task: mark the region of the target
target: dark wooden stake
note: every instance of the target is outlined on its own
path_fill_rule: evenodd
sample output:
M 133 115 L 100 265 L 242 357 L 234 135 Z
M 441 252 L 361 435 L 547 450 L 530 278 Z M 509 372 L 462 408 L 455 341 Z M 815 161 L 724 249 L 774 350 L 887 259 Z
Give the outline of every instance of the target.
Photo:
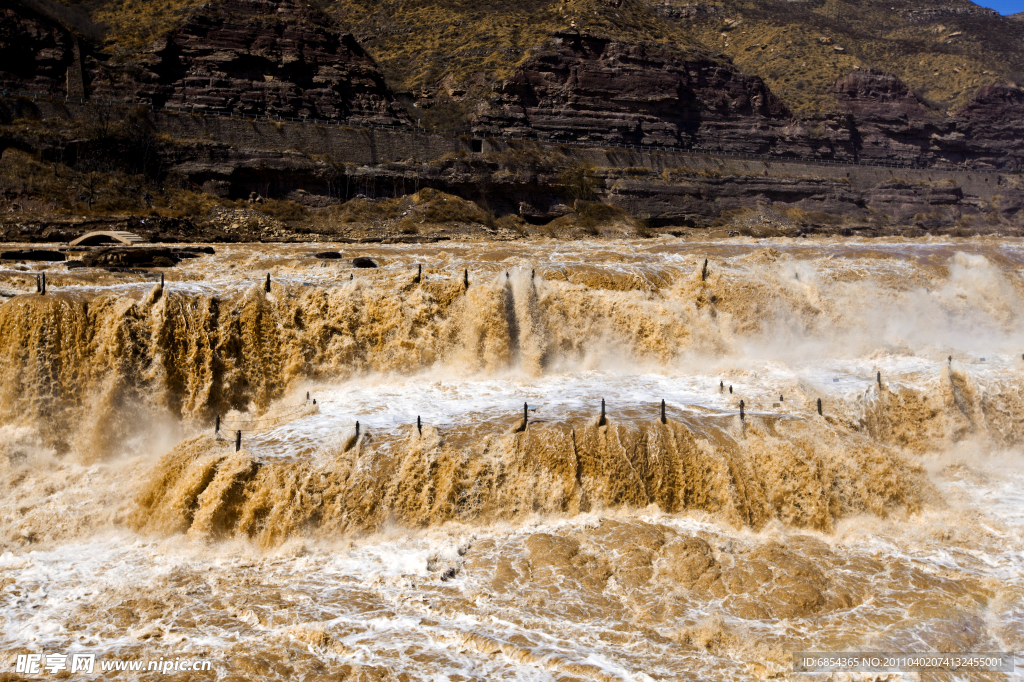
M 724 381 L 720 381 L 720 392 L 724 392 Z
M 422 280 L 422 264 L 418 264 L 418 273 L 413 282 L 419 284 Z
M 422 435 L 422 429 L 421 418 L 418 414 L 417 419 L 417 428 L 420 435 Z
M 522 433 L 526 431 L 528 423 L 528 409 L 529 411 L 528 403 L 524 402 L 523 407 L 523 420 L 522 424 L 515 429 L 515 433 Z
M 821 398 L 817 399 L 817 411 L 820 417 L 822 414 L 822 403 Z
M 743 400 L 741 400 L 740 403 L 740 417 L 741 421 L 745 420 L 745 405 Z
M 881 374 L 879 370 L 877 373 L 877 381 L 880 391 L 882 388 Z
M 269 293 L 271 290 L 271 277 L 270 273 L 268 273 L 266 278 L 265 287 L 265 292 Z
M 161 273 L 160 288 L 163 289 L 165 285 L 165 277 L 164 273 Z
M 702 281 L 706 281 L 706 280 L 708 273 L 708 261 L 709 260 L 705 259 L 702 270 Z
M 662 425 L 667 423 L 666 412 L 666 404 L 664 398 L 661 401 L 661 413 L 660 417 Z
M 464 269 L 464 285 L 467 290 L 469 286 L 468 269 Z
M 358 439 L 360 432 L 360 423 L 356 420 L 355 427 L 355 433 L 356 439 Z
M 732 394 L 733 392 L 733 388 L 731 384 L 729 387 L 729 393 Z
M 306 393 L 306 399 L 308 402 L 310 398 L 310 394 L 308 390 Z
M 221 420 L 220 414 L 216 416 L 215 429 L 215 435 L 219 435 Z
M 602 398 L 601 405 L 601 413 L 599 422 L 598 426 L 605 426 L 607 422 L 606 421 L 606 412 L 605 399 Z
M 533 270 L 531 270 L 531 280 L 534 280 L 535 278 L 535 269 Z
M 235 448 L 236 453 L 240 450 L 241 444 L 241 432 L 240 430 L 236 431 Z

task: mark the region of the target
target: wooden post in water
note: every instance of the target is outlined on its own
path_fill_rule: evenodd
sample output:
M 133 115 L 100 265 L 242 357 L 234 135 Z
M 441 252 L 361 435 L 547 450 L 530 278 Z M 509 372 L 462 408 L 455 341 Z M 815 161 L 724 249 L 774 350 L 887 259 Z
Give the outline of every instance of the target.
M 733 388 L 731 384 L 729 387 L 729 393 L 732 394 L 733 392 Z
M 422 436 L 422 429 L 421 418 L 418 414 L 417 419 L 417 428 L 420 436 Z
M 705 259 L 702 270 L 702 274 L 701 275 L 702 281 L 706 281 L 706 280 L 708 273 L 708 259 Z
M 528 409 L 529 411 L 528 403 L 524 402 L 523 407 L 523 421 L 521 425 L 514 430 L 515 433 L 521 433 L 526 431 L 528 423 Z
M 598 427 L 607 425 L 606 414 L 606 410 L 605 399 L 602 398 L 601 403 L 601 413 L 599 422 Z
M 220 414 L 216 415 L 215 426 L 215 436 L 219 436 L 220 427 L 221 423 L 221 419 Z
M 164 273 L 161 273 L 160 285 L 160 289 L 163 290 L 165 285 L 165 277 Z
M 241 432 L 240 430 L 236 431 L 235 448 L 236 453 L 240 450 L 241 442 Z
M 743 400 L 741 398 L 740 405 L 740 417 L 741 421 L 745 421 L 745 404 Z
M 266 278 L 265 285 L 265 292 L 268 293 L 271 291 L 271 277 L 270 273 L 268 273 Z
M 422 280 L 422 264 L 418 264 L 418 273 L 414 280 L 414 283 L 419 284 Z
M 661 412 L 660 419 L 662 424 L 667 424 L 666 413 L 666 404 L 664 398 L 661 401 Z
M 720 392 L 724 392 L 724 381 L 720 381 Z
M 877 381 L 879 389 L 880 391 L 882 388 L 881 374 L 879 370 L 877 373 Z
M 358 440 L 360 432 L 360 425 L 359 421 L 356 421 L 355 426 L 355 436 L 357 440 Z
M 820 417 L 821 415 L 822 417 L 822 403 L 821 398 L 817 399 L 817 411 Z
M 464 269 L 464 285 L 467 290 L 469 286 L 468 269 Z
M 534 280 L 535 278 L 535 269 L 531 270 L 531 280 Z

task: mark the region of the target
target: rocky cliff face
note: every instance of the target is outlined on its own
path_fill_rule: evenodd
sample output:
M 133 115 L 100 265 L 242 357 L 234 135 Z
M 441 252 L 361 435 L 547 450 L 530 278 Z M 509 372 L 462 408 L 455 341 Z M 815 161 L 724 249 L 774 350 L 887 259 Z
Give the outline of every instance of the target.
M 957 151 L 976 164 L 983 163 L 994 167 L 1020 171 L 1024 168 L 1024 90 L 1020 86 L 1008 84 L 997 84 L 984 87 L 963 107 L 954 114 L 950 132 L 943 138 L 935 140 L 936 145 L 952 152 Z
M 1024 167 L 1024 92 L 1017 86 L 1003 84 L 984 87 L 963 107 L 950 114 L 927 106 L 894 76 L 878 71 L 860 70 L 836 82 L 833 90 L 846 117 L 829 117 L 831 145 L 837 158 L 871 162 L 890 162 L 905 165 L 962 165 L 967 167 L 1018 170 Z
M 881 71 L 857 70 L 836 82 L 832 88 L 842 108 L 860 118 L 883 121 L 904 121 L 908 119 L 918 119 L 935 118 L 935 113 L 930 110 L 896 77 Z
M 772 131 L 788 118 L 785 108 L 758 78 L 746 77 L 728 66 L 699 55 L 688 55 L 657 46 L 622 43 L 609 38 L 570 32 L 556 33 L 540 53 L 526 61 L 509 80 L 499 85 L 491 102 L 475 118 L 476 131 L 486 134 L 507 133 L 543 139 L 689 147 L 758 148 L 763 151 Z
M 1024 216 L 1024 190 L 1015 184 L 1000 185 L 999 199 L 975 187 L 970 193 L 922 173 L 911 182 L 886 168 L 868 184 L 849 186 L 851 166 L 829 176 L 822 165 L 805 168 L 798 180 L 773 161 L 788 158 L 1015 171 L 1024 168 L 1024 90 L 1010 83 L 985 86 L 956 111 L 944 111 L 923 99 L 892 74 L 858 68 L 830 86 L 837 111 L 803 117 L 791 113 L 759 77 L 744 74 L 723 56 L 698 47 L 687 50 L 639 38 L 629 39 L 574 30 L 556 31 L 480 100 L 465 92 L 478 136 L 534 138 L 529 146 L 422 134 L 422 144 L 410 145 L 413 128 L 390 136 L 375 129 L 244 123 L 223 118 L 162 115 L 161 106 L 194 107 L 196 111 L 381 124 L 409 122 L 380 71 L 356 41 L 327 17 L 298 0 L 225 0 L 198 8 L 142 56 L 113 64 L 84 59 L 91 94 L 98 100 L 116 94 L 153 104 L 157 112 L 136 123 L 141 135 L 114 139 L 109 132 L 111 112 L 87 105 L 58 105 L 47 113 L 34 101 L 0 101 L 0 121 L 53 117 L 66 121 L 96 120 L 95 125 L 69 126 L 60 140 L 49 140 L 54 127 L 40 120 L 40 140 L 11 124 L 0 130 L 0 151 L 9 146 L 40 159 L 68 164 L 78 173 L 148 173 L 155 187 L 173 175 L 189 186 L 226 198 L 297 196 L 315 208 L 386 188 L 391 197 L 426 185 L 486 203 L 499 214 L 515 212 L 532 221 L 550 220 L 566 210 L 560 178 L 567 165 L 588 160 L 599 169 L 595 194 L 657 224 L 704 224 L 722 212 L 766 203 L 865 218 L 874 210 L 902 222 L 934 214 L 945 226 L 976 215 Z M 6 0 L 0 0 L 0 69 L 16 88 L 61 94 L 82 50 L 98 56 L 98 50 L 53 20 Z M 693 164 L 698 155 L 676 154 L 680 150 L 757 155 L 726 172 Z M 556 143 L 581 140 L 595 146 L 570 159 Z M 27 184 L 11 170 L 11 193 L 21 205 Z M 144 159 L 129 163 L 136 138 L 146 140 Z M 636 157 L 610 146 L 635 145 L 653 153 Z M 991 182 L 1010 183 L 1009 172 Z
M 75 82 L 76 46 L 74 37 L 60 26 L 27 9 L 2 3 L 0 7 L 0 82 L 5 89 L 50 93 L 65 94 L 68 81 L 68 70 L 72 69 L 72 81 Z
M 409 118 L 394 96 L 377 66 L 350 34 L 343 31 L 330 19 L 299 0 L 228 0 L 204 5 L 173 32 L 160 38 L 148 53 L 127 62 L 105 65 L 95 59 L 81 60 L 79 40 L 59 22 L 15 2 L 0 6 L 0 80 L 6 89 L 105 99 L 133 99 L 159 107 L 168 105 L 209 112 L 306 118 L 378 124 L 404 124 Z M 92 84 L 86 92 L 83 80 Z
M 143 59 L 144 69 L 139 76 L 138 98 L 158 106 L 170 105 L 194 107 L 197 111 L 342 120 L 364 123 L 393 124 L 405 121 L 404 110 L 394 99 L 379 70 L 351 35 L 340 31 L 327 17 L 294 0 L 232 0 L 209 6 L 188 20 L 180 29 L 158 41 L 152 53 Z
M 802 119 L 792 116 L 759 78 L 745 76 L 730 66 L 709 58 L 574 33 L 558 33 L 544 51 L 526 61 L 509 80 L 496 87 L 494 97 L 474 118 L 478 134 L 507 134 L 552 141 L 565 140 L 692 149 L 715 152 L 922 166 L 936 164 L 1014 170 L 1024 167 L 1024 91 L 1015 85 L 986 86 L 959 111 L 949 115 L 924 103 L 895 76 L 880 71 L 858 70 L 839 80 L 831 87 L 839 108 L 838 113 Z

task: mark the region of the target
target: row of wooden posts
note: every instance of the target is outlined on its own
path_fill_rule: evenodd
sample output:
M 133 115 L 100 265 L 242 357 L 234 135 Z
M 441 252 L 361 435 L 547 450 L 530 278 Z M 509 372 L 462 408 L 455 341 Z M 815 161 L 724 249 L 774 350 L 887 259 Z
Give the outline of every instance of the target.
M 36 276 L 36 294 L 45 295 L 47 286 L 46 277 L 46 273 L 41 273 Z M 160 286 L 163 290 L 165 283 L 165 277 L 163 273 L 160 273 Z M 268 276 L 268 292 L 269 290 L 269 274 Z
M 529 405 L 524 401 L 523 410 L 523 423 L 516 431 L 521 432 L 526 430 L 528 423 Z M 602 397 L 600 417 L 598 423 L 599 427 L 607 425 L 606 410 L 606 401 Z M 660 408 L 660 420 L 661 424 L 667 424 L 666 407 L 666 401 L 662 398 Z M 235 430 L 235 452 L 239 451 L 241 446 L 241 430 Z M 215 425 L 215 436 L 220 437 L 221 416 L 217 414 Z M 745 422 L 745 402 L 740 400 L 740 420 Z M 422 425 L 421 416 L 417 414 L 416 424 L 419 435 L 422 436 Z M 358 440 L 360 433 L 360 421 L 355 421 L 355 440 Z M 822 402 L 820 397 L 817 401 L 817 413 L 822 416 Z M 310 399 L 308 391 L 306 395 L 307 401 Z M 313 399 L 313 405 L 317 400 Z
M 46 291 L 46 274 L 42 273 L 36 276 L 36 293 L 45 295 Z M 267 293 L 271 292 L 271 274 L 267 273 L 264 285 L 264 291 Z M 414 279 L 414 283 L 420 283 L 422 280 L 422 264 L 418 264 L 418 273 Z M 469 282 L 468 269 L 464 269 L 464 285 L 467 290 L 469 287 Z M 161 272 L 160 279 L 160 286 L 163 290 L 165 283 L 165 276 Z M 535 270 L 531 270 L 531 279 L 535 279 Z M 510 277 L 509 272 L 505 272 L 507 280 Z M 350 280 L 354 279 L 354 275 L 350 272 Z
M 46 275 L 43 273 L 36 276 L 36 293 L 42 294 L 46 294 Z M 264 285 L 264 290 L 267 294 L 271 292 L 271 274 L 267 273 Z M 418 284 L 422 281 L 422 264 L 418 264 L 418 271 L 416 276 L 413 281 Z M 469 282 L 468 269 L 464 269 L 464 285 L 467 290 L 469 287 Z M 164 274 L 160 274 L 160 284 L 162 290 L 164 288 L 165 280 Z M 535 270 L 531 270 L 531 280 L 535 279 Z M 707 261 L 705 261 L 704 271 L 706 276 Z M 510 274 L 506 271 L 506 279 L 510 279 Z M 354 275 L 350 272 L 350 280 L 354 279 Z
M 418 284 L 422 282 L 422 272 L 423 268 L 422 264 L 418 264 L 417 274 L 412 282 Z M 268 293 L 271 291 L 271 274 L 268 273 L 265 280 L 264 287 L 264 291 Z M 467 290 L 469 287 L 469 282 L 468 269 L 464 269 L 464 285 Z M 531 272 L 531 280 L 535 280 L 536 273 L 534 268 Z M 510 279 L 510 273 L 506 271 L 505 275 L 507 280 Z M 350 280 L 354 279 L 354 274 L 350 273 Z M 163 277 L 161 274 L 161 285 L 163 285 Z M 706 262 L 705 264 L 705 272 L 706 270 Z
M 522 432 L 527 428 L 528 422 L 529 407 L 528 403 L 524 402 L 523 409 L 523 424 L 516 430 Z M 606 412 L 606 401 L 602 397 L 600 417 L 598 423 L 598 427 L 607 425 Z M 666 407 L 666 401 L 662 398 L 660 406 L 660 420 L 661 424 L 667 424 Z M 241 444 L 241 430 L 237 430 L 235 434 L 235 452 L 239 451 Z M 745 401 L 741 399 L 739 405 L 739 415 L 741 421 L 745 421 Z M 818 398 L 816 402 L 817 414 L 823 417 L 822 399 Z M 422 425 L 421 416 L 417 415 L 416 422 L 418 433 L 422 436 Z M 219 437 L 221 418 L 217 414 L 215 432 Z M 882 388 L 881 371 L 877 371 L 876 379 L 880 391 Z M 360 432 L 360 423 L 356 420 L 355 427 L 355 438 L 358 439 Z M 720 381 L 720 391 L 725 391 L 724 381 Z M 733 386 L 728 386 L 729 393 L 733 394 Z M 305 400 L 310 401 L 310 395 L 307 391 Z M 784 395 L 779 396 L 780 403 L 784 401 Z M 312 404 L 316 404 L 315 397 Z

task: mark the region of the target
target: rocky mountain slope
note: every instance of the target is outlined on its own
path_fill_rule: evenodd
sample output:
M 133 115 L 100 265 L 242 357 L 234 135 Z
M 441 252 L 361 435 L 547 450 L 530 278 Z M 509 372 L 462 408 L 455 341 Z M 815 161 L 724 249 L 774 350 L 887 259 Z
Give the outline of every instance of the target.
M 423 109 L 487 97 L 489 89 L 505 80 L 553 34 L 566 28 L 636 44 L 650 43 L 704 53 L 732 64 L 743 73 L 760 77 L 791 111 L 803 116 L 836 111 L 838 103 L 831 89 L 834 82 L 857 69 L 881 69 L 896 76 L 921 97 L 945 109 L 960 107 L 981 87 L 999 82 L 1020 82 L 1024 73 L 1024 25 L 966 0 L 950 0 L 939 3 L 916 0 L 896 4 L 874 0 L 596 0 L 524 1 L 488 4 L 431 0 L 334 0 L 329 10 L 351 29 L 384 70 L 396 90 L 410 94 Z
M 145 185 L 140 198 L 110 204 L 166 211 L 184 191 L 232 201 L 256 194 L 316 208 L 347 201 L 358 194 L 399 196 L 429 186 L 487 204 L 488 210 L 537 222 L 575 212 L 566 174 L 591 173 L 589 200 L 615 203 L 652 224 L 708 224 L 723 212 L 777 203 L 792 208 L 910 221 L 951 226 L 966 215 L 993 215 L 997 223 L 1018 220 L 1019 187 L 999 176 L 1000 195 L 978 189 L 954 195 L 928 177 L 876 179 L 850 193 L 835 177 L 820 183 L 806 170 L 795 185 L 767 162 L 783 159 L 1019 173 L 1024 164 L 1024 24 L 962 0 L 887 5 L 877 0 L 556 0 L 522 0 L 491 4 L 458 0 L 212 0 L 170 0 L 157 7 L 142 0 L 0 0 L 0 78 L 5 89 L 77 98 L 77 107 L 41 107 L 33 97 L 0 101 L 0 149 L 13 149 L 0 202 L 93 211 L 103 195 Z M 746 155 L 764 162 L 763 179 L 731 166 L 725 183 L 707 166 L 648 154 L 625 161 L 622 146 L 654 152 Z M 291 121 L 455 132 L 424 139 L 376 133 L 293 129 Z M 174 118 L 176 113 L 270 118 L 272 125 L 236 127 Z M 556 145 L 567 142 L 587 145 L 594 153 L 564 154 Z M 110 106 L 110 99 L 149 107 Z
M 158 107 L 172 105 L 245 115 L 297 117 L 392 125 L 405 118 L 404 110 L 393 97 L 379 70 L 350 34 L 339 32 L 327 17 L 298 2 L 255 3 L 248 0 L 228 0 L 191 16 L 182 26 L 155 42 L 141 60 L 142 70 L 136 74 L 136 98 Z

